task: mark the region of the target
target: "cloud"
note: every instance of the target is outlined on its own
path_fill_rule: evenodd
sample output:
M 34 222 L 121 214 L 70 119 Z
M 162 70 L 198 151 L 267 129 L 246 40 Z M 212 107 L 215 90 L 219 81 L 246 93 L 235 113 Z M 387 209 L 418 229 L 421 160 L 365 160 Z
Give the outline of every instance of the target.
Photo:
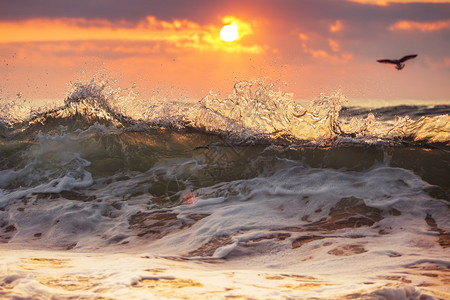
M 450 29 L 450 20 L 439 21 L 433 22 L 420 22 L 403 20 L 395 23 L 396 24 L 391 25 L 389 29 L 392 31 L 399 30 L 409 30 L 420 31 L 424 32 L 435 31 L 447 29 Z
M 345 63 L 349 61 L 353 58 L 353 54 L 346 52 L 342 52 L 340 44 L 336 39 L 323 37 L 323 36 L 317 33 L 312 32 L 308 33 L 301 32 L 297 34 L 301 42 L 301 46 L 305 54 L 309 54 L 313 59 L 317 59 L 334 64 Z
M 342 30 L 343 25 L 341 21 L 339 20 L 337 20 L 337 21 L 329 26 L 330 33 L 331 32 L 338 32 Z
M 333 40 L 329 40 L 329 44 L 330 50 L 322 48 L 315 48 L 311 47 L 303 40 L 302 44 L 303 52 L 311 55 L 315 59 L 322 59 L 328 62 L 335 64 L 341 63 L 345 63 L 349 61 L 353 58 L 353 54 L 349 53 L 340 52 L 340 48 L 338 43 Z
M 385 6 L 390 4 L 391 3 L 425 3 L 423 2 L 432 3 L 450 3 L 450 0 L 349 0 L 347 1 L 355 2 L 363 4 L 367 4 Z
M 426 62 L 428 66 L 434 70 L 445 69 L 450 69 L 450 57 L 445 57 L 442 59 L 434 59 L 429 56 L 426 56 L 425 58 L 425 62 Z
M 100 57 L 106 59 L 116 59 L 133 56 L 146 56 L 166 52 L 170 52 L 171 45 L 165 42 L 119 41 L 91 41 L 58 41 L 23 43 L 3 44 L 0 49 L 9 47 L 9 49 L 21 52 L 26 52 L 29 54 L 23 56 L 29 56 L 33 52 L 49 57 L 49 56 L 56 57 Z
M 207 25 L 201 25 L 192 21 L 176 19 L 170 22 L 160 20 L 153 16 L 147 16 L 144 20 L 134 23 L 119 21 L 112 22 L 104 19 L 64 18 L 53 19 L 43 18 L 31 19 L 17 22 L 7 21 L 0 22 L 0 43 L 47 42 L 94 41 L 124 41 L 160 43 L 166 43 L 170 52 L 185 51 L 190 48 L 199 51 L 215 51 L 259 54 L 265 51 L 261 45 L 245 45 L 239 42 L 231 43 L 226 43 L 220 40 L 219 33 L 221 26 Z M 223 19 L 224 24 L 232 19 L 239 27 L 241 39 L 248 35 L 252 34 L 252 24 L 229 16 Z
M 338 42 L 332 39 L 328 39 L 329 44 L 332 51 L 335 52 L 340 52 L 340 46 Z

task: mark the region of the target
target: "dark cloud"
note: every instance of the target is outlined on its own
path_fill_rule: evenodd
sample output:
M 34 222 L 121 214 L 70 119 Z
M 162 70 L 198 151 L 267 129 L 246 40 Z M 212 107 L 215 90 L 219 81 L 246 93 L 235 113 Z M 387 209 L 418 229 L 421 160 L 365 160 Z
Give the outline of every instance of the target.
M 130 21 L 138 20 L 150 15 L 156 16 L 161 19 L 169 20 L 175 18 L 191 18 L 200 20 L 205 18 L 204 14 L 218 5 L 216 1 L 211 1 L 195 0 L 185 1 L 175 0 L 171 1 L 161 0 L 135 0 L 131 1 L 113 0 L 80 0 L 76 1 L 70 0 L 45 0 L 41 1 L 27 0 L 19 0 L 15 1 L 0 1 L 0 18 L 4 20 L 18 20 L 38 17 L 51 18 L 65 17 L 94 19 L 98 18 L 112 20 L 120 20 L 124 19 Z
M 43 0 L 39 1 L 33 0 L 0 1 L 0 19 L 7 20 L 17 20 L 37 17 L 56 18 L 61 17 L 86 18 L 90 19 L 99 18 L 114 20 L 124 19 L 130 21 L 139 20 L 150 14 L 164 20 L 170 20 L 176 18 L 183 18 L 193 20 L 202 23 L 217 19 L 218 15 L 232 14 L 261 15 L 269 17 L 287 19 L 294 22 L 307 20 L 313 22 L 325 19 L 344 19 L 362 23 L 369 22 L 390 22 L 400 19 L 404 19 L 420 21 L 427 21 L 439 19 L 447 19 L 450 15 L 450 4 L 426 3 L 391 4 L 387 6 L 367 5 L 353 2 L 330 0 L 249 0 L 245 1 L 239 0 L 229 0 L 225 1 L 217 0 L 135 0 L 131 1 L 115 0 Z

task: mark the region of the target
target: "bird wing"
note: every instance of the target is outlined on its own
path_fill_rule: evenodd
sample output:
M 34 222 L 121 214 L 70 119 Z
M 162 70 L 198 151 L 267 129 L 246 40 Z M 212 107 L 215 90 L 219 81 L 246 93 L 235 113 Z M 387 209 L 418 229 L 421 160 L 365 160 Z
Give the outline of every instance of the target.
M 406 61 L 407 60 L 417 57 L 417 54 L 413 54 L 415 55 L 407 55 L 400 59 L 400 63 L 401 61 L 402 63 Z
M 379 59 L 381 60 L 377 60 L 377 62 L 384 63 L 397 64 L 397 61 L 392 60 L 388 59 Z

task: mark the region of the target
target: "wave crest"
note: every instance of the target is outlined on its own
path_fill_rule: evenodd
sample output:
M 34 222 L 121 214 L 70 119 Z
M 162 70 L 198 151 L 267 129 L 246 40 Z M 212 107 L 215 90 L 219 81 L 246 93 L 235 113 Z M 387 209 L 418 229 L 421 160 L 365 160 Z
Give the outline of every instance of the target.
M 7 122 L 12 129 L 21 131 L 28 130 L 35 132 L 44 128 L 48 131 L 63 125 L 69 129 L 85 129 L 95 123 L 99 123 L 129 130 L 144 129 L 152 127 L 160 127 L 180 129 L 194 129 L 246 141 L 258 139 L 276 141 L 312 143 L 316 145 L 331 145 L 335 143 L 393 144 L 407 142 L 431 144 L 436 143 L 450 145 L 450 118 L 448 114 L 435 116 L 424 116 L 415 121 L 407 116 L 398 117 L 394 120 L 380 120 L 370 113 L 365 117 L 341 117 L 340 113 L 347 98 L 339 91 L 327 96 L 323 94 L 304 107 L 293 100 L 293 94 L 275 90 L 273 85 L 258 79 L 237 82 L 231 94 L 224 98 L 211 92 L 197 103 L 143 100 L 133 91 L 133 87 L 128 89 L 113 88 L 115 81 L 94 78 L 85 84 L 79 81 L 72 85 L 62 107 L 55 108 L 43 108 L 32 111 L 27 118 L 19 118 L 10 112 L 15 110 L 10 104 L 4 111 L 9 112 L 9 118 L 3 117 L 3 132 Z
M 304 107 L 299 104 L 295 104 L 293 100 L 293 94 L 273 90 L 273 85 L 265 83 L 259 79 L 248 81 L 243 81 L 236 83 L 232 94 L 224 99 L 221 98 L 211 93 L 201 100 L 201 104 L 207 109 L 247 128 L 258 132 L 268 134 L 274 137 L 289 136 L 299 139 L 306 140 L 328 139 L 337 134 L 341 134 L 338 121 L 339 112 L 342 108 L 342 104 L 346 99 L 339 91 L 330 96 L 321 95 L 320 98 L 312 102 L 308 107 Z

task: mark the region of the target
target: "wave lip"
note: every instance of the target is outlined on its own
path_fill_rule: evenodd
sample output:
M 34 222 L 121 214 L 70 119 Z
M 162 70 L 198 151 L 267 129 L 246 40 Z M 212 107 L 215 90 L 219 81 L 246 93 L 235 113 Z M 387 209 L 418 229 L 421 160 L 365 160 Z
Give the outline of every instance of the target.
M 252 81 L 242 81 L 235 84 L 234 91 L 229 97 L 222 99 L 212 94 L 210 94 L 201 100 L 201 104 L 207 109 L 236 123 L 240 124 L 245 128 L 270 135 L 275 138 L 285 135 L 290 136 L 296 139 L 309 140 L 327 139 L 337 134 L 342 134 L 337 120 L 345 98 L 339 91 L 329 97 L 321 95 L 320 99 L 314 101 L 306 108 L 298 104 L 293 104 L 293 94 L 284 93 L 280 91 L 273 91 L 271 85 L 267 85 L 260 80 L 254 80 Z
M 10 131 L 36 133 L 40 130 L 58 132 L 60 125 L 70 129 L 85 129 L 96 123 L 132 131 L 154 128 L 174 128 L 178 130 L 196 130 L 224 136 L 230 140 L 247 141 L 261 141 L 312 144 L 320 146 L 329 146 L 336 143 L 400 145 L 405 142 L 419 144 L 440 144 L 450 147 L 450 118 L 448 114 L 433 115 L 433 109 L 427 109 L 429 114 L 414 120 L 407 116 L 397 116 L 387 119 L 367 111 L 367 116 L 363 116 L 358 110 L 353 110 L 354 115 L 349 114 L 349 110 L 341 111 L 347 98 L 339 91 L 328 96 L 323 94 L 306 106 L 295 103 L 292 94 L 274 90 L 274 86 L 259 79 L 237 82 L 229 96 L 224 98 L 211 92 L 194 105 L 180 102 L 156 102 L 140 100 L 132 89 L 113 88 L 111 82 L 94 80 L 87 83 L 78 82 L 74 84 L 64 102 L 64 106 L 34 111 L 26 118 L 19 118 L 14 115 L 14 108 L 6 107 L 0 123 L 0 136 L 6 137 Z M 385 116 L 391 115 L 388 108 L 384 108 Z M 445 112 L 440 106 L 436 111 Z M 402 106 L 402 111 L 409 110 Z

